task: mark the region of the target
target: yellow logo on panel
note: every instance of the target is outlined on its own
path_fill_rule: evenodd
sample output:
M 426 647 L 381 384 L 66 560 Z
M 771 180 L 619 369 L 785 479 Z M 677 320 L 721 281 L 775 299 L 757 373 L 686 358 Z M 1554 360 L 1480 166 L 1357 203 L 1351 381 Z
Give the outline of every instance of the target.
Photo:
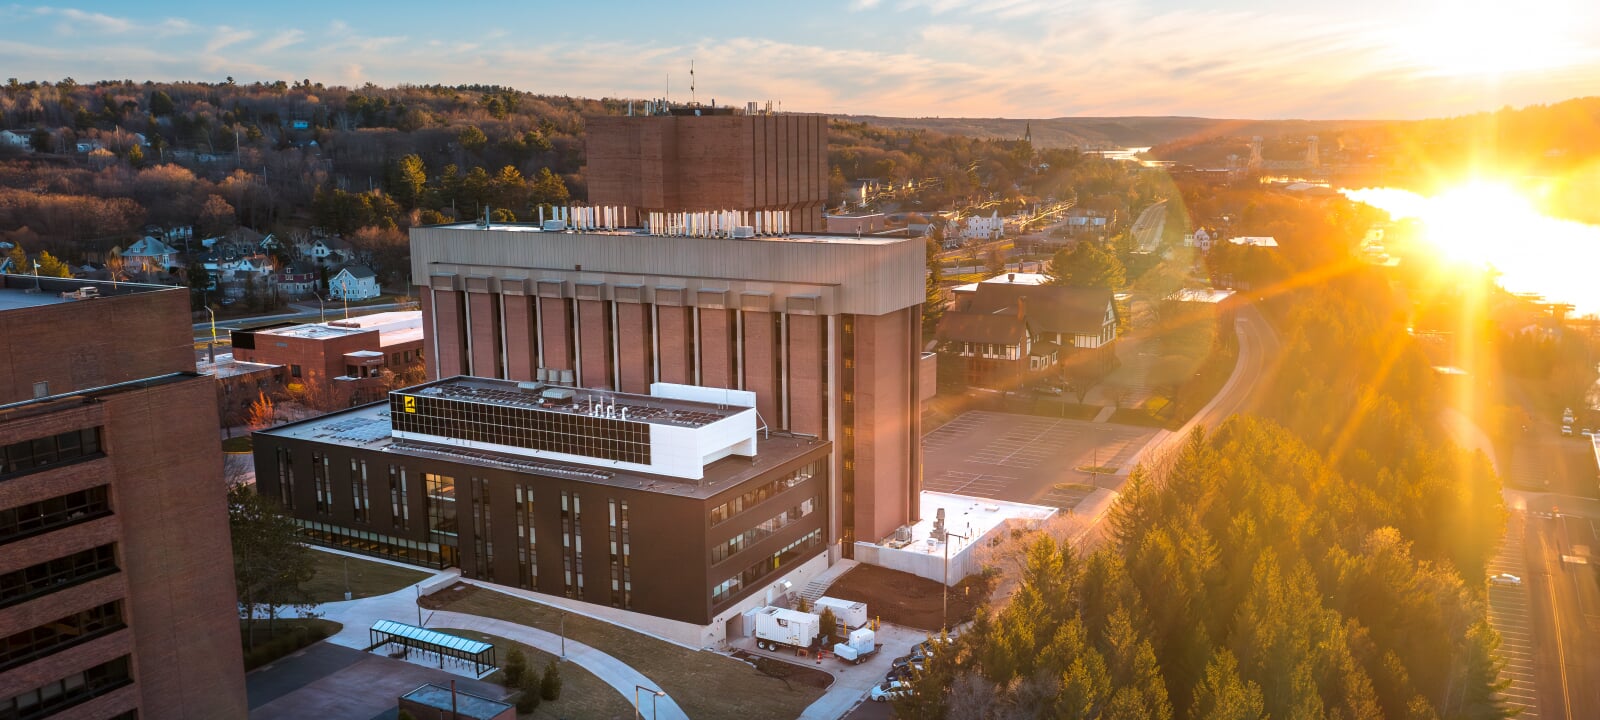
M 404 411 L 407 413 L 416 413 L 416 397 L 404 396 Z

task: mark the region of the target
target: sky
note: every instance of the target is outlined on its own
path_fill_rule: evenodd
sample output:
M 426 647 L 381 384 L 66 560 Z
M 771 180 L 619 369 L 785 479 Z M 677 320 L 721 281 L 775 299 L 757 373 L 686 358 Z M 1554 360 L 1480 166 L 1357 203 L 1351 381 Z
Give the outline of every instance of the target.
M 689 68 L 693 62 L 696 101 L 728 104 L 770 100 L 785 110 L 899 116 L 1046 118 L 1068 116 L 1175 115 L 1234 118 L 1401 119 L 1444 116 L 1566 99 L 1600 92 L 1600 3 L 1593 0 L 1209 0 L 816 0 L 812 2 L 518 2 L 514 0 L 468 3 L 377 1 L 231 3 L 107 2 L 0 6 L 0 75 L 25 80 L 100 79 L 238 81 L 309 79 L 329 85 L 493 83 L 544 94 L 691 100 Z

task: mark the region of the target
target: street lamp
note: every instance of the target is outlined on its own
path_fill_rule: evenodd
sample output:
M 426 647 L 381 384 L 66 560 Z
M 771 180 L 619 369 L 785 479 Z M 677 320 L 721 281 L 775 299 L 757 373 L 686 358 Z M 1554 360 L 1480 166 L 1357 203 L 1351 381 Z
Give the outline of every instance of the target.
M 652 711 L 650 717 L 651 720 L 655 720 L 657 716 L 656 711 L 656 699 L 665 695 L 663 691 L 636 684 L 635 689 L 635 716 L 636 720 L 640 720 L 639 693 L 640 689 L 651 693 L 652 701 Z
M 943 571 L 944 581 L 942 587 L 942 605 L 941 626 L 943 630 L 948 631 L 948 568 L 950 537 L 956 537 L 968 542 L 970 537 L 946 531 L 944 545 L 944 566 Z
M 210 362 L 215 363 L 215 346 L 217 339 L 215 319 L 215 314 L 207 302 L 205 308 L 210 318 L 210 327 L 211 339 L 208 348 L 208 356 Z M 203 301 L 205 296 L 203 295 Z
M 564 661 L 566 659 L 565 648 L 565 642 L 564 625 L 567 614 L 565 610 L 563 610 L 560 617 L 560 626 L 561 648 L 560 660 Z

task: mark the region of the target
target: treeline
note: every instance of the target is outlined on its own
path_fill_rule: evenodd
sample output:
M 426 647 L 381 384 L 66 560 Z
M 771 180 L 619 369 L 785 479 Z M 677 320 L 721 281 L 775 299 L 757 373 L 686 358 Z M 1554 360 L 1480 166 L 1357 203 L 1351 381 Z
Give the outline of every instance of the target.
M 1437 417 L 1442 401 L 1430 369 L 1405 330 L 1405 301 L 1374 268 L 1351 261 L 1354 229 L 1342 201 L 1296 201 L 1262 213 L 1286 223 L 1278 237 L 1285 258 L 1262 276 L 1256 303 L 1281 331 L 1285 348 L 1262 392 L 1261 418 L 1234 417 L 1211 434 L 1196 432 L 1168 462 L 1136 469 L 1108 521 L 1110 539 L 1086 553 L 1041 536 L 1026 550 L 1019 589 L 1006 604 L 982 615 L 951 652 L 936 657 L 915 683 L 920 693 L 899 703 L 901 717 L 967 718 L 1407 718 L 1505 718 L 1492 693 L 1498 685 L 1497 636 L 1486 624 L 1482 578 L 1505 524 L 1499 482 L 1485 459 L 1451 445 Z
M 1004 215 L 1030 203 L 1048 199 L 1067 200 L 1112 196 L 1134 205 L 1138 198 L 1128 196 L 1148 189 L 1134 190 L 1125 164 L 1083 154 L 1072 148 L 1039 149 L 1023 139 L 1009 140 L 984 139 L 912 129 L 891 129 L 860 122 L 836 120 L 830 124 L 829 159 L 832 176 L 831 200 L 837 204 L 846 188 L 865 178 L 903 185 L 909 181 L 927 185 L 916 196 L 929 209 L 954 207 L 971 203 L 999 201 Z

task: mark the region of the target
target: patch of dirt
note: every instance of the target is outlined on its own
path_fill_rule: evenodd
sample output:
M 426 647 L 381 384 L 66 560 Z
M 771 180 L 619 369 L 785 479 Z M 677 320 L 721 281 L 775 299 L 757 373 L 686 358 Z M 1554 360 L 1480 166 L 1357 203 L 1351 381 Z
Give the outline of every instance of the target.
M 835 678 L 826 671 L 805 666 L 795 663 L 758 655 L 742 650 L 736 650 L 731 654 L 736 658 L 752 664 L 765 675 L 783 680 L 787 683 L 811 687 L 825 690 L 833 684 Z
M 860 564 L 842 576 L 828 588 L 827 596 L 867 603 L 869 615 L 894 624 L 937 632 L 941 623 L 942 601 L 941 584 L 907 573 L 867 564 Z M 974 574 L 949 590 L 949 624 L 953 626 L 969 621 L 975 616 L 976 609 L 988 599 L 994 588 L 994 578 Z

